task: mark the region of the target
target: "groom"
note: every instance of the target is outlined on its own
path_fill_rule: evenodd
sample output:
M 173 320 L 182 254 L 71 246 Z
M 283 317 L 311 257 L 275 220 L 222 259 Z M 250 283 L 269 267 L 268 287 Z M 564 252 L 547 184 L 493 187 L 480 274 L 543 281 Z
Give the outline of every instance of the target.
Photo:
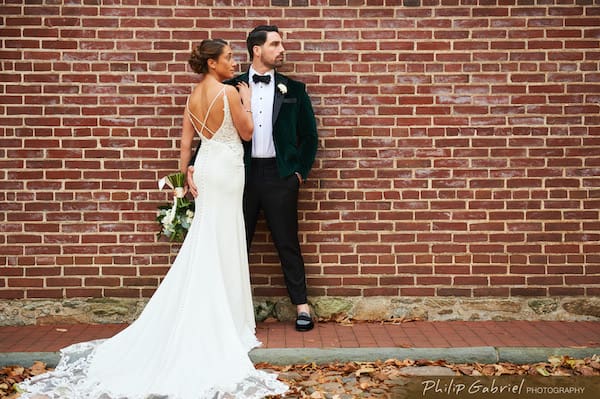
M 251 108 L 254 124 L 253 139 L 249 142 L 244 142 L 244 160 L 246 168 L 246 179 L 243 202 L 248 252 L 251 245 L 259 213 L 262 209 L 279 256 L 287 289 L 291 301 L 297 308 L 296 331 L 310 331 L 314 326 L 307 300 L 305 269 L 298 238 L 297 204 L 299 188 L 307 177 L 316 156 L 318 139 L 315 119 L 311 103 L 303 83 L 291 79 L 275 71 L 283 64 L 284 47 L 277 26 L 263 25 L 257 27 L 250 32 L 246 41 L 250 59 L 252 63 L 248 71 L 225 83 L 235 85 L 241 81 L 248 82 L 252 90 Z M 189 166 L 187 175 L 188 185 L 194 193 L 193 167 Z

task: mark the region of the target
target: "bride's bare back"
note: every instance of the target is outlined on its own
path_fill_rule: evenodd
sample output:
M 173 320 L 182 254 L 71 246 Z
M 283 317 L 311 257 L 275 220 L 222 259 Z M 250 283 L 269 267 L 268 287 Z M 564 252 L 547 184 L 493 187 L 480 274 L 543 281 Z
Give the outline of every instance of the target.
M 221 84 L 203 82 L 198 84 L 190 95 L 188 102 L 188 110 L 193 116 L 194 121 L 192 121 L 197 131 L 201 133 L 206 138 L 210 139 L 223 123 L 224 117 L 224 99 L 222 95 L 224 86 Z M 204 126 L 197 121 L 206 121 Z

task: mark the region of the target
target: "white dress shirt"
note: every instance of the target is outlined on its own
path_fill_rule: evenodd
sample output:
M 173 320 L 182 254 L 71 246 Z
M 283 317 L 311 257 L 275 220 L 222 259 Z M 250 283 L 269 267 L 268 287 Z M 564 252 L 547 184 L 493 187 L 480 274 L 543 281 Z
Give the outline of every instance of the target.
M 274 158 L 276 155 L 273 137 L 273 121 L 272 123 L 275 82 L 274 70 L 268 71 L 265 75 L 270 75 L 271 77 L 269 84 L 260 83 L 254 83 L 252 76 L 258 73 L 250 66 L 249 73 L 249 83 L 252 89 L 251 107 L 254 126 L 252 141 L 252 157 L 257 158 Z

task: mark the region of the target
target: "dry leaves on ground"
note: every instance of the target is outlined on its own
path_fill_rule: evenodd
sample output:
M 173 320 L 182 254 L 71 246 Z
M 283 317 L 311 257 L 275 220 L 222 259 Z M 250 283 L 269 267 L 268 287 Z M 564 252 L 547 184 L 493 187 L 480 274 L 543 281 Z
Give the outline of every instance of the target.
M 355 319 L 350 317 L 345 313 L 338 313 L 325 317 L 319 317 L 318 319 L 319 323 L 335 323 L 339 325 L 346 326 L 350 326 L 358 324 L 371 324 L 376 323 L 372 320 L 363 320 Z M 418 317 L 393 317 L 386 319 L 377 321 L 377 323 L 382 324 L 400 324 L 418 321 L 422 321 L 422 319 Z M 279 320 L 276 319 L 271 319 L 275 322 Z M 268 322 L 270 320 L 264 320 Z
M 0 369 L 0 398 L 15 399 L 19 397 L 17 386 L 17 384 L 33 376 L 45 373 L 49 370 L 43 362 L 35 361 L 31 367 L 27 368 L 20 366 L 10 366 Z
M 455 372 L 457 376 L 511 376 L 515 375 L 548 376 L 600 376 L 600 356 L 596 355 L 590 358 L 574 359 L 567 356 L 558 356 L 550 357 L 547 362 L 531 364 L 518 364 L 508 363 L 486 364 L 475 363 L 465 364 L 451 364 L 441 360 L 434 361 L 424 360 L 391 360 L 375 362 L 362 362 L 334 363 L 322 365 L 312 364 L 302 364 L 286 366 L 275 366 L 268 364 L 258 364 L 258 368 L 268 369 L 279 373 L 281 379 L 291 387 L 286 397 L 306 399 L 315 399 L 388 398 L 397 387 L 406 383 L 408 368 L 431 366 L 445 367 Z
M 544 376 L 600 376 L 600 356 L 595 356 L 583 359 L 574 359 L 567 356 L 558 356 L 550 357 L 547 362 L 531 364 L 518 364 L 508 363 L 486 364 L 475 363 L 455 364 L 448 363 L 443 360 L 432 361 L 426 360 L 401 360 L 391 359 L 386 361 L 319 364 L 314 363 L 277 366 L 266 363 L 257 364 L 257 368 L 271 370 L 280 374 L 279 378 L 291 387 L 285 398 L 320 399 L 386 398 L 397 386 L 405 383 L 407 370 L 428 366 L 444 367 L 454 371 L 456 375 L 481 376 L 539 375 Z M 16 385 L 29 377 L 50 371 L 43 362 L 36 362 L 29 368 L 18 366 L 11 366 L 0 369 L 0 399 L 15 399 L 19 397 Z

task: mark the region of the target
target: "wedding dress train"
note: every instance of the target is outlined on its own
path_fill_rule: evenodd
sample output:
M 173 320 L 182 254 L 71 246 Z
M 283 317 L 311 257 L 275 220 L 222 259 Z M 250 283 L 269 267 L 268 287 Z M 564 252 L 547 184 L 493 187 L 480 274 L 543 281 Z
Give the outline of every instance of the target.
M 255 337 L 255 325 L 248 268 L 242 202 L 244 179 L 243 148 L 232 121 L 224 88 L 216 97 L 223 95 L 224 117 L 221 127 L 214 133 L 207 129 L 205 123 L 190 115 L 202 128 L 195 127 L 203 142 L 195 162 L 195 180 L 199 194 L 195 202 L 195 215 L 189 231 L 171 268 L 137 320 L 112 338 L 75 344 L 63 349 L 60 362 L 54 371 L 34 377 L 19 386 L 27 391 L 21 398 L 48 397 L 54 399 L 189 399 L 222 398 L 255 399 L 284 393 L 288 389 L 274 374 L 256 370 L 248 356 L 249 351 L 260 344 Z M 202 130 L 207 130 L 214 135 L 209 139 L 202 135 Z

